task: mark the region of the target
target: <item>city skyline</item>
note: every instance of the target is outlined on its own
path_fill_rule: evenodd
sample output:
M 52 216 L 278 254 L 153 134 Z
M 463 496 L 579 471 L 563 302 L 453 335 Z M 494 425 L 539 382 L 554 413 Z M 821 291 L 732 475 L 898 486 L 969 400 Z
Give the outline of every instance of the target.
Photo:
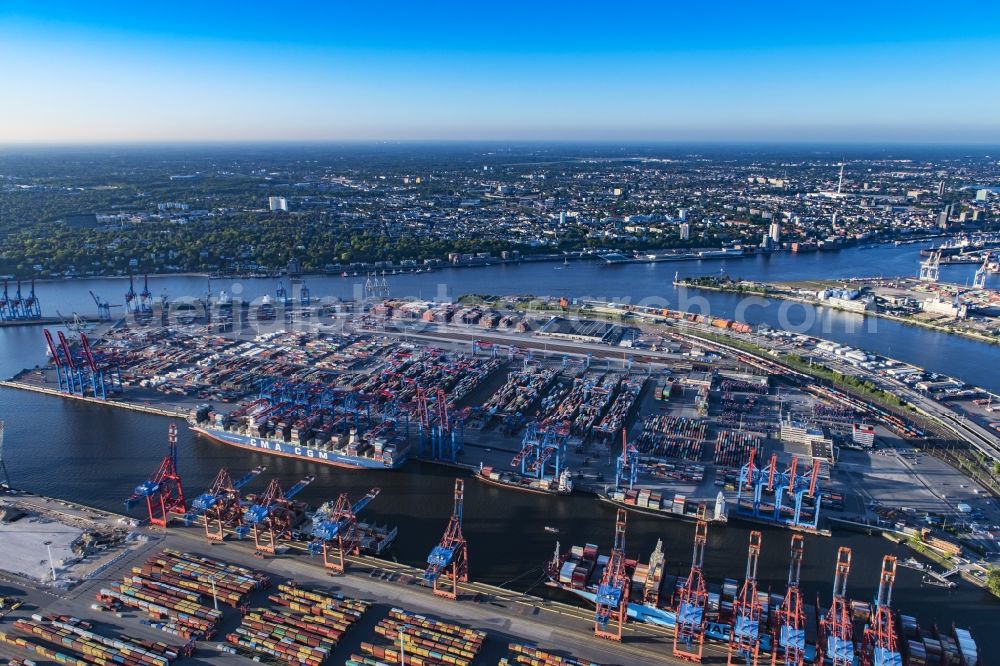
M 170 141 L 480 140 L 945 142 L 1000 143 L 1000 94 L 989 82 L 1000 61 L 998 8 L 982 3 L 951 5 L 946 13 L 926 2 L 891 8 L 842 3 L 836 10 L 776 4 L 765 10 L 729 3 L 711 8 L 643 6 L 612 13 L 596 3 L 572 8 L 509 5 L 502 11 L 442 3 L 433 7 L 301 7 L 285 15 L 266 11 L 263 4 L 202 7 L 187 3 L 138 10 L 119 2 L 85 10 L 60 1 L 40 7 L 13 1 L 0 10 L 0 68 L 13 98 L 0 109 L 0 143 L 82 143 Z

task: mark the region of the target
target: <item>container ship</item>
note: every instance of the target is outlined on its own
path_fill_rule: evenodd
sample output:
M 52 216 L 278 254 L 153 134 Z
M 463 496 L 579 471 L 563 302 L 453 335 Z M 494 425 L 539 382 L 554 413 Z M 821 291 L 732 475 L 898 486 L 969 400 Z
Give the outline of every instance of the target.
M 349 421 L 344 414 L 334 414 L 330 419 L 321 414 L 308 418 L 272 418 L 274 411 L 266 400 L 258 400 L 227 415 L 214 412 L 210 405 L 200 405 L 187 419 L 191 430 L 217 442 L 261 453 L 294 458 L 351 469 L 395 469 L 405 464 L 409 451 L 406 431 L 397 431 L 393 423 L 384 421 L 363 432 L 357 426 L 343 427 Z
M 666 562 L 660 540 L 647 563 L 625 557 L 624 566 L 629 586 L 625 611 L 628 620 L 677 629 L 677 609 L 681 606 L 687 577 L 665 574 Z M 954 666 L 975 666 L 981 663 L 978 647 L 968 630 L 952 627 L 950 633 L 941 632 L 935 624 L 930 631 L 921 629 L 915 617 L 893 613 L 891 617 L 894 629 L 896 651 L 880 663 L 898 666 L 914 666 L 933 663 Z M 547 585 L 570 593 L 596 606 L 605 571 L 611 561 L 611 556 L 600 554 L 598 545 L 575 546 L 561 553 L 557 544 L 553 559 L 543 565 L 549 580 Z M 742 591 L 740 580 L 726 578 L 721 583 L 708 581 L 705 585 L 707 595 L 703 614 L 705 639 L 728 644 L 735 624 Z M 831 657 L 832 642 L 826 610 L 802 603 L 800 646 L 804 663 L 818 663 Z M 760 610 L 758 635 L 760 651 L 766 653 L 783 649 L 775 638 L 784 635 L 785 627 L 781 626 L 783 595 L 754 587 Z M 848 648 L 854 662 L 866 648 L 863 642 L 864 628 L 872 623 L 878 608 L 876 595 L 875 604 L 840 597 L 857 643 Z
M 695 523 L 705 512 L 705 503 L 687 499 L 684 494 L 675 494 L 672 499 L 665 498 L 660 491 L 648 489 L 609 488 L 598 495 L 599 500 L 636 513 L 670 519 L 679 519 Z M 705 517 L 707 523 L 724 524 L 728 521 L 724 494 L 719 492 L 715 501 L 714 510 Z
M 477 479 L 492 485 L 528 492 L 556 495 L 568 495 L 573 493 L 573 483 L 571 475 L 567 470 L 563 470 L 558 477 L 538 477 L 523 475 L 516 471 L 502 471 L 490 466 L 481 466 L 474 472 Z

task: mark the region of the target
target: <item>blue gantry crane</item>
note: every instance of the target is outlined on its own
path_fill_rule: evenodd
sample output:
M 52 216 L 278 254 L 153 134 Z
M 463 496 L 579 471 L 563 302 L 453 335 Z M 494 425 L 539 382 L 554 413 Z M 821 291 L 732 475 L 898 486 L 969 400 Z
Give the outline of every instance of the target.
M 793 457 L 791 463 L 783 470 L 778 470 L 776 454 L 772 454 L 769 464 L 761 468 L 755 465 L 755 450 L 751 449 L 749 460 L 740 470 L 736 508 L 737 513 L 763 521 L 794 528 L 816 529 L 819 523 L 820 511 L 819 485 L 820 461 L 814 458 L 810 469 L 800 474 L 798 457 Z M 792 504 L 786 507 L 786 496 L 792 497 Z
M 428 566 L 424 574 L 424 580 L 431 584 L 435 595 L 455 600 L 458 598 L 458 583 L 468 581 L 468 547 L 462 531 L 463 522 L 464 480 L 455 479 L 453 512 L 440 542 L 432 550 L 427 559 Z
M 135 291 L 134 286 L 134 277 L 130 272 L 129 277 L 129 286 L 128 290 L 125 294 L 125 307 L 128 314 L 133 315 L 138 313 L 140 303 L 138 295 Z
M 617 509 L 614 543 L 595 596 L 595 636 L 612 640 L 621 641 L 623 628 L 627 615 L 627 606 L 631 585 L 631 581 L 625 559 L 625 539 L 627 512 L 623 509 Z
M 22 317 L 27 320 L 37 319 L 41 318 L 40 304 L 35 292 L 35 283 L 32 279 L 29 293 L 27 297 L 22 298 L 22 307 L 21 311 Z M 20 295 L 20 282 L 18 285 L 18 295 Z
M 3 287 L 3 291 L 0 295 L 0 321 L 14 320 L 14 313 L 12 308 L 12 304 L 8 289 L 8 281 L 4 279 Z
M 98 311 L 98 319 L 102 322 L 108 322 L 112 321 L 111 308 L 119 306 L 113 306 L 107 301 L 101 298 L 92 291 L 89 292 L 97 307 Z
M 532 423 L 528 426 L 522 441 L 522 448 L 511 461 L 511 466 L 519 469 L 521 475 L 543 480 L 556 481 L 561 488 L 570 489 L 572 482 L 565 467 L 567 452 L 566 448 L 569 435 L 569 428 L 567 423 L 545 424 Z
M 233 480 L 227 468 L 222 468 L 207 491 L 196 497 L 191 503 L 189 510 L 182 518 L 184 524 L 189 526 L 195 522 L 199 516 L 204 516 L 204 523 L 207 539 L 214 541 L 224 541 L 225 527 L 232 526 L 233 521 L 242 521 L 242 512 L 239 491 L 264 471 L 267 467 L 259 466 L 237 480 Z
M 324 567 L 330 569 L 335 573 L 342 574 L 346 569 L 346 559 L 348 555 L 359 555 L 361 545 L 361 533 L 357 516 L 380 492 L 380 488 L 372 488 L 365 496 L 352 504 L 347 493 L 342 493 L 333 505 L 324 505 L 314 514 L 311 535 L 315 538 L 309 545 L 310 554 L 323 553 Z
M 286 308 L 290 307 L 292 303 L 291 297 L 283 283 L 279 283 L 276 292 L 276 302 Z
M 149 289 L 148 282 L 148 275 L 144 275 L 144 284 L 142 292 L 139 293 L 140 299 L 139 303 L 140 311 L 144 314 L 152 314 L 153 310 L 153 303 L 152 294 Z

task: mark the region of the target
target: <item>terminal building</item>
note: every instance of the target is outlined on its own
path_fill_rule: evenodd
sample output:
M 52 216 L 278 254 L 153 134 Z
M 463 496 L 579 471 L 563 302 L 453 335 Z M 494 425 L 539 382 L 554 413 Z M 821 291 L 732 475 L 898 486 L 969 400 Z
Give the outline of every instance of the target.
M 823 429 L 812 425 L 795 421 L 790 418 L 784 418 L 781 422 L 779 438 L 784 442 L 801 446 L 807 454 L 814 458 L 820 458 L 832 465 L 835 461 L 832 440 Z
M 616 345 L 620 343 L 628 330 L 616 324 L 588 319 L 569 319 L 561 317 L 553 317 L 540 328 L 537 334 L 545 337 L 595 344 L 600 343 L 612 345 Z
M 875 432 L 874 426 L 863 423 L 854 423 L 852 430 L 852 440 L 854 444 L 864 448 L 869 449 L 874 446 Z

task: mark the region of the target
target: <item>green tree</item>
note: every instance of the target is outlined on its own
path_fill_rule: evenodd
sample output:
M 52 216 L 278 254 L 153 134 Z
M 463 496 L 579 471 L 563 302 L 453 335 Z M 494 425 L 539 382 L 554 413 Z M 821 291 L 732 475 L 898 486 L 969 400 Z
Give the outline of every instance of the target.
M 988 571 L 986 579 L 987 587 L 990 592 L 996 596 L 1000 597 L 1000 569 L 991 566 Z

